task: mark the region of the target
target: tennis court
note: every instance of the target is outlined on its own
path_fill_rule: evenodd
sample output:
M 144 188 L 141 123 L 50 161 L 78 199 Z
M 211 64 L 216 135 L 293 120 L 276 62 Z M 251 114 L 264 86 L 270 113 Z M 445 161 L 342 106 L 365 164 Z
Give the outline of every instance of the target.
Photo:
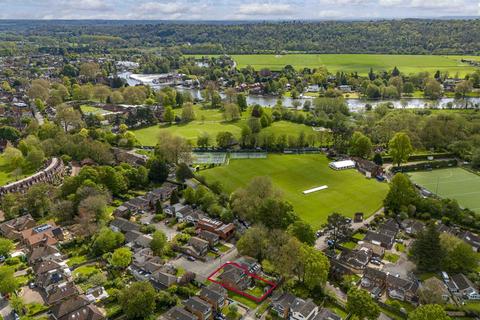
M 480 176 L 477 175 L 461 168 L 450 168 L 446 169 L 441 169 L 430 171 L 414 172 L 409 174 L 413 182 L 423 187 L 429 191 L 441 197 L 446 198 L 456 199 L 461 206 L 480 213 Z
M 267 157 L 267 153 L 265 152 L 233 152 L 231 153 L 230 154 L 230 159 L 266 159 Z
M 192 159 L 193 163 L 198 164 L 221 164 L 225 163 L 227 157 L 227 153 L 219 153 L 199 152 L 195 152 L 193 153 L 192 154 Z

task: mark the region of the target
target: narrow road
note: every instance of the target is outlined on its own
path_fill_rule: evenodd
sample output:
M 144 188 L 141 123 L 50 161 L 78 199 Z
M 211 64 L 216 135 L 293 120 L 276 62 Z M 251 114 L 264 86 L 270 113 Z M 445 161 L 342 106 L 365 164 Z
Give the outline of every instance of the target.
M 31 107 L 33 111 L 35 117 L 37 121 L 40 126 L 44 124 L 44 119 L 42 115 L 38 110 L 36 106 L 32 104 Z
M 352 223 L 352 228 L 355 233 L 358 229 L 359 229 L 366 226 L 366 225 L 371 223 L 375 217 L 376 216 L 382 214 L 384 210 L 383 207 L 373 214 L 373 215 L 359 223 Z M 319 250 L 323 250 L 327 248 L 327 242 L 326 244 L 327 237 L 325 234 L 317 239 L 315 244 L 315 248 Z
M 1 296 L 0 299 L 0 316 L 5 320 L 12 320 L 13 318 L 11 314 L 13 309 L 11 307 L 8 300 L 4 299 Z

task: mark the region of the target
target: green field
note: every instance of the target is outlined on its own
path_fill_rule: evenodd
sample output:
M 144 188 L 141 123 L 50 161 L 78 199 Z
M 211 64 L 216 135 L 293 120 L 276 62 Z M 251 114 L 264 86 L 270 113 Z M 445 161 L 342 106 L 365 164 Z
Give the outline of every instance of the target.
M 157 125 L 132 131 L 135 135 L 140 144 L 147 146 L 153 146 L 157 144 L 159 134 L 163 131 L 167 131 L 175 135 L 181 136 L 195 144 L 198 137 L 204 133 L 208 133 L 211 139 L 211 143 L 215 144 L 216 135 L 220 132 L 226 131 L 230 132 L 238 139 L 241 135 L 242 126 L 246 126 L 247 116 L 250 112 L 244 112 L 241 119 L 237 121 L 223 121 L 221 112 L 217 110 L 205 110 L 195 106 L 195 111 L 196 119 L 186 124 Z M 303 130 L 306 134 L 314 132 L 310 126 L 284 121 L 273 122 L 272 125 L 262 130 L 268 133 L 273 132 L 280 134 L 284 134 L 298 136 Z M 175 110 L 176 115 L 181 113 L 180 109 Z
M 409 173 L 411 178 L 414 183 L 418 184 L 441 197 L 455 199 L 463 207 L 468 208 L 476 212 L 480 213 L 480 176 L 460 168 L 449 168 L 430 171 Z
M 249 65 L 253 66 L 257 71 L 263 68 L 274 70 L 279 70 L 287 65 L 293 65 L 296 69 L 309 68 L 317 68 L 324 65 L 330 72 L 334 73 L 338 71 L 351 72 L 357 72 L 362 75 L 366 75 L 371 67 L 375 71 L 392 70 L 396 65 L 402 73 L 406 74 L 415 73 L 422 71 L 426 71 L 433 73 L 439 70 L 443 72 L 447 71 L 453 76 L 458 72 L 461 77 L 467 73 L 472 72 L 475 68 L 465 63 L 460 62 L 462 58 L 475 60 L 479 58 L 475 56 L 448 56 L 426 55 L 396 55 L 374 54 L 295 54 L 277 55 L 269 54 L 265 55 L 259 54 L 251 55 L 232 55 L 232 58 L 236 61 L 238 68 L 243 68 Z
M 333 212 L 338 212 L 350 217 L 356 212 L 364 212 L 367 217 L 382 206 L 382 202 L 388 190 L 388 184 L 380 183 L 373 179 L 369 180 L 355 170 L 334 171 L 328 167 L 329 161 L 325 155 L 316 154 L 312 155 L 269 155 L 267 159 L 230 160 L 230 164 L 200 172 L 208 181 L 219 181 L 227 192 L 232 192 L 238 188 L 246 185 L 255 176 L 267 176 L 271 178 L 275 186 L 282 190 L 286 200 L 291 202 L 295 210 L 303 219 L 311 224 L 314 228 L 318 228 L 325 222 L 328 215 Z M 301 192 L 309 189 L 327 184 L 328 189 L 305 195 Z
M 19 176 L 15 176 L 13 171 L 9 165 L 6 161 L 1 155 L 0 157 L 0 186 L 2 186 L 14 181 L 21 179 L 32 173 L 30 172 L 19 172 Z

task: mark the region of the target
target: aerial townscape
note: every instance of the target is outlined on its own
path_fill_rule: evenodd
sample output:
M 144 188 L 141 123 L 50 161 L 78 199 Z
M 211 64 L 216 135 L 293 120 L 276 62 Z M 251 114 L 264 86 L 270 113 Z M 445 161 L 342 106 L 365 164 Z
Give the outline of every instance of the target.
M 238 1 L 137 0 L 21 1 L 0 1 L 0 320 L 458 320 L 480 320 L 480 6 L 477 0 L 430 1 L 360 0 Z

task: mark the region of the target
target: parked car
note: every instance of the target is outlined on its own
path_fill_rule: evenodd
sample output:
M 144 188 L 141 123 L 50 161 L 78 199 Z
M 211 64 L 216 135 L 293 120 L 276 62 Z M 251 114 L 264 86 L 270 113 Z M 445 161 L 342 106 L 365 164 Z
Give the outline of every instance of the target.
M 211 250 L 212 252 L 217 253 L 219 252 L 219 249 L 215 247 L 212 247 Z
M 187 256 L 187 259 L 191 261 L 196 261 L 196 259 L 192 256 Z

